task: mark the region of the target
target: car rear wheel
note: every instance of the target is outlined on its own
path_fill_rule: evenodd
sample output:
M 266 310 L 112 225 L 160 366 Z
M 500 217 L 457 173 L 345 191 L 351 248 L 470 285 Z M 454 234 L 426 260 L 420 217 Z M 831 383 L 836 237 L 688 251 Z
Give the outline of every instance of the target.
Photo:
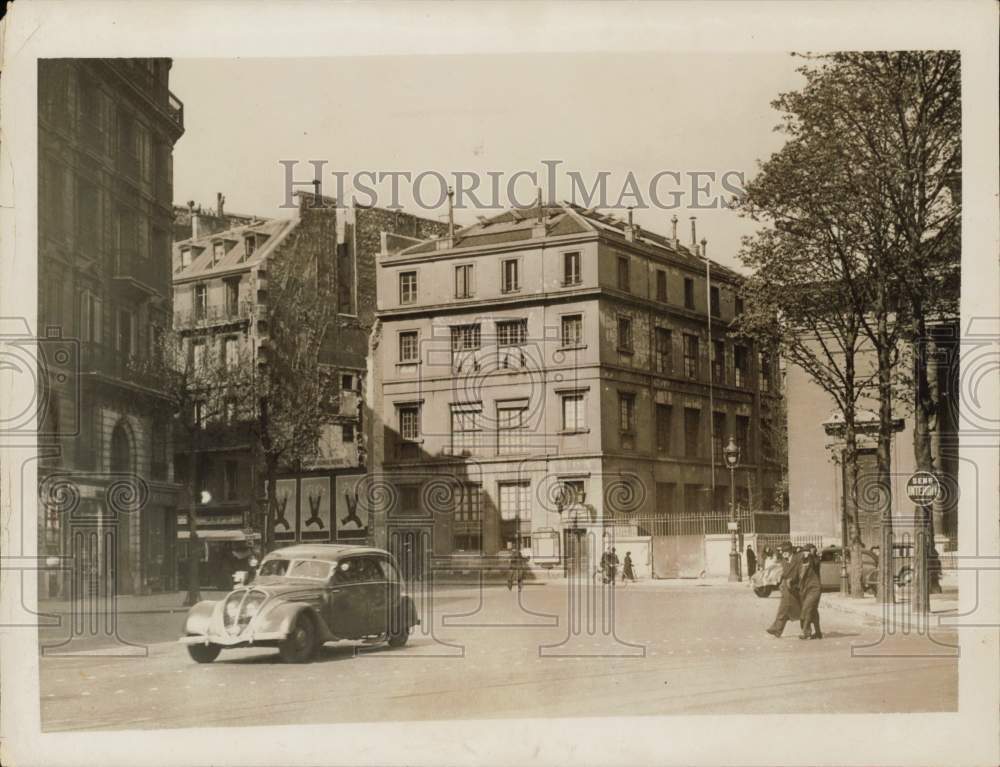
M 198 663 L 211 663 L 217 658 L 221 651 L 221 646 L 217 644 L 207 644 L 199 643 L 186 645 L 191 658 Z
M 396 648 L 404 646 L 407 643 L 409 635 L 409 629 L 405 628 L 394 632 L 391 632 L 388 637 L 388 643 L 390 647 Z
M 305 663 L 311 659 L 317 648 L 317 633 L 313 620 L 305 615 L 299 615 L 295 620 L 288 635 L 279 645 L 279 655 L 285 663 Z
M 897 577 L 897 584 L 901 586 L 909 585 L 913 579 L 914 575 L 914 571 L 908 567 L 901 570 Z
M 769 597 L 775 587 L 768 585 L 766 586 L 755 587 L 753 590 L 756 595 L 761 598 L 765 598 Z

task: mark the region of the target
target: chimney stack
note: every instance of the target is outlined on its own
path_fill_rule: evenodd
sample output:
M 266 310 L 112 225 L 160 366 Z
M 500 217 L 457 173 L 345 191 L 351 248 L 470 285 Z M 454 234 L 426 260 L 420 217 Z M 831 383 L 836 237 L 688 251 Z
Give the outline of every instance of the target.
M 532 226 L 532 239 L 538 239 L 545 238 L 547 234 L 547 229 L 543 212 L 542 192 L 539 187 L 537 190 L 537 210 L 535 220 Z
M 673 247 L 676 249 L 679 243 L 677 230 L 678 226 L 678 217 L 674 214 L 671 219 L 672 229 L 672 237 Z
M 701 256 L 707 259 L 707 239 L 702 237 L 701 244 Z
M 217 215 L 220 219 L 224 217 L 224 208 L 225 198 L 220 191 L 217 195 Z
M 452 188 L 448 187 L 447 197 L 448 195 L 448 236 L 450 240 L 454 240 L 454 215 L 453 208 L 454 192 Z
M 697 252 L 696 222 L 696 217 L 691 215 L 690 219 L 691 225 L 691 245 L 693 250 Z
M 634 225 L 633 212 L 633 208 L 629 206 L 627 216 L 627 223 L 625 227 L 625 237 L 628 242 L 635 242 L 638 238 L 638 227 Z

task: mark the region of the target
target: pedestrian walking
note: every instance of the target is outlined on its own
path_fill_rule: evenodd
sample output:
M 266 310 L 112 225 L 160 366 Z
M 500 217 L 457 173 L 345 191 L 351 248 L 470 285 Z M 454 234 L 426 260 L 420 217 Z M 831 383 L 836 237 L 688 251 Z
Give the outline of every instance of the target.
M 746 556 L 748 577 L 752 577 L 756 570 L 756 555 L 751 545 L 749 543 L 746 548 Z
M 627 551 L 623 563 L 623 572 L 622 577 L 623 583 L 627 580 L 631 580 L 633 583 L 636 582 L 636 578 L 630 551 Z
M 763 553 L 764 560 L 763 565 L 763 569 L 768 569 L 777 562 L 777 557 L 775 551 L 769 546 L 765 546 Z
M 603 575 L 603 579 L 604 583 L 615 583 L 619 561 L 616 550 L 613 546 L 610 551 L 606 551 L 602 554 L 601 563 L 601 568 Z
M 508 590 L 512 590 L 515 582 L 520 593 L 523 587 L 525 558 L 519 549 L 515 549 L 512 553 L 507 585 Z
M 818 608 L 822 589 L 820 575 L 819 559 L 814 544 L 807 544 L 799 556 L 799 569 L 798 573 L 799 593 L 801 602 L 800 623 L 800 639 L 822 639 Z
M 784 542 L 781 547 L 781 554 L 783 561 L 780 584 L 781 598 L 774 621 L 766 632 L 779 639 L 788 620 L 798 620 L 801 608 L 798 592 L 798 580 L 799 570 L 794 548 L 790 542 Z

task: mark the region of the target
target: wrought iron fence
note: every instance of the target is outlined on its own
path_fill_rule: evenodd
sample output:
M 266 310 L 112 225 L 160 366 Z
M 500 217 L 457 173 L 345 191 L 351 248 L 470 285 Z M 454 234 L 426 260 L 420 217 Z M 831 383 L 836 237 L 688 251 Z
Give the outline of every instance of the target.
M 607 528 L 612 528 L 615 535 L 624 536 L 667 536 L 724 534 L 730 531 L 728 525 L 732 518 L 728 512 L 709 512 L 696 514 L 670 514 L 664 515 L 619 517 L 605 523 Z M 736 514 L 736 520 L 742 533 L 775 534 L 785 539 L 789 529 L 789 514 L 778 512 L 753 512 L 743 511 Z

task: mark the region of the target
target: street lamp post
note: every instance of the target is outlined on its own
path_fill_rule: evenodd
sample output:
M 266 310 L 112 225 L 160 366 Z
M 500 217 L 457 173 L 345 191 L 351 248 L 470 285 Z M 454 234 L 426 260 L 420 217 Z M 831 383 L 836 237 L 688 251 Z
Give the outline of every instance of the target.
M 729 528 L 731 536 L 730 567 L 729 582 L 741 582 L 740 565 L 740 555 L 737 542 L 739 525 L 736 514 L 735 497 L 735 470 L 740 460 L 740 450 L 731 435 L 729 441 L 723 452 L 726 464 L 730 471 L 730 480 L 731 496 Z

